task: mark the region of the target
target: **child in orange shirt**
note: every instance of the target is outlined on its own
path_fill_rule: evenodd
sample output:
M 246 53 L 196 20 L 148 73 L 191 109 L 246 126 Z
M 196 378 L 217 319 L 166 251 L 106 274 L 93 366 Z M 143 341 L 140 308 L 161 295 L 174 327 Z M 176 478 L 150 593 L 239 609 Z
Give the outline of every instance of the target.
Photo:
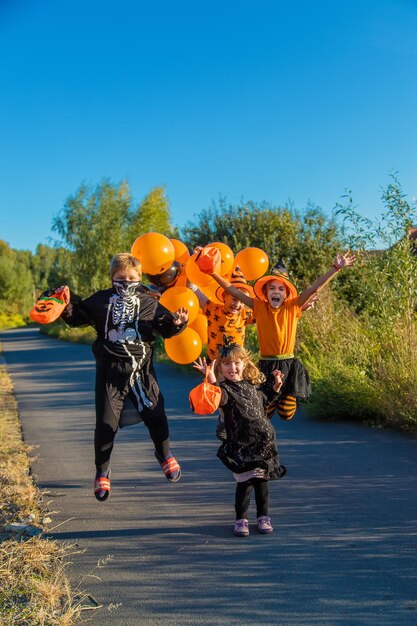
M 245 338 L 246 326 L 255 322 L 252 311 L 246 308 L 242 301 L 235 296 L 228 293 L 222 287 L 218 288 L 216 294 L 219 300 L 224 301 L 223 305 L 211 301 L 197 288 L 191 286 L 197 296 L 203 313 L 206 317 L 208 326 L 207 357 L 208 362 L 214 361 L 225 343 L 232 343 L 243 347 Z M 230 283 L 236 289 L 249 298 L 254 298 L 253 288 L 248 284 L 240 268 L 236 266 L 231 275 Z M 216 429 L 216 437 L 223 442 L 226 438 L 226 432 L 222 412 L 219 408 L 220 414 Z
M 253 315 L 251 310 L 245 307 L 244 303 L 234 295 L 228 293 L 221 286 L 217 290 L 216 295 L 219 300 L 223 301 L 223 305 L 209 300 L 198 288 L 196 292 L 203 314 L 207 317 L 208 329 L 207 354 L 209 361 L 215 360 L 223 346 L 226 338 L 228 342 L 242 346 L 244 345 L 246 326 L 255 322 Z M 247 282 L 243 274 L 237 265 L 230 278 L 230 283 L 233 287 L 246 296 L 252 299 L 255 295 L 253 289 Z
M 320 290 L 341 270 L 354 264 L 356 257 L 348 251 L 345 255 L 337 255 L 330 269 L 300 294 L 288 278 L 288 274 L 283 263 L 279 263 L 272 269 L 271 274 L 258 279 L 254 286 L 255 298 L 246 296 L 220 275 L 213 273 L 213 277 L 226 292 L 242 301 L 246 305 L 252 309 L 256 320 L 260 353 L 259 369 L 267 377 L 263 387 L 264 393 L 272 399 L 274 379 L 272 375 L 272 371 L 279 370 L 284 373 L 284 381 L 278 402 L 271 404 L 268 413 L 271 418 L 276 408 L 280 417 L 285 420 L 293 419 L 297 405 L 297 398 L 307 400 L 311 393 L 311 386 L 308 372 L 301 362 L 294 357 L 294 351 L 297 325 L 303 309 Z

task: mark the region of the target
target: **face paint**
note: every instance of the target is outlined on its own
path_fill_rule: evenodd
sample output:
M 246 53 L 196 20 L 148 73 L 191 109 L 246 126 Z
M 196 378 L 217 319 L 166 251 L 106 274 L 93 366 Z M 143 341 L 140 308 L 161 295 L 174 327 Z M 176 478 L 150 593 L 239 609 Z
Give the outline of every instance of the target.
M 133 281 L 113 280 L 112 283 L 114 288 L 119 296 L 124 297 L 134 296 L 136 292 L 141 283 L 137 281 Z

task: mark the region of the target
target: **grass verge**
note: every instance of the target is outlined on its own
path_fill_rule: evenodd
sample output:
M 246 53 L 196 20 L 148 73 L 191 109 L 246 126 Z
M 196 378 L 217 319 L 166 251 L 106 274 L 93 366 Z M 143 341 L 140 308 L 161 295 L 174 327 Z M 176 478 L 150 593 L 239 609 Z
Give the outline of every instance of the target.
M 76 623 L 80 617 L 84 596 L 77 590 L 72 590 L 66 575 L 66 569 L 71 555 L 75 554 L 74 546 L 62 544 L 50 539 L 44 534 L 51 521 L 41 506 L 42 494 L 33 482 L 30 472 L 29 447 L 23 442 L 12 385 L 4 365 L 0 364 L 0 625 L 5 626 L 56 626 L 69 626 Z

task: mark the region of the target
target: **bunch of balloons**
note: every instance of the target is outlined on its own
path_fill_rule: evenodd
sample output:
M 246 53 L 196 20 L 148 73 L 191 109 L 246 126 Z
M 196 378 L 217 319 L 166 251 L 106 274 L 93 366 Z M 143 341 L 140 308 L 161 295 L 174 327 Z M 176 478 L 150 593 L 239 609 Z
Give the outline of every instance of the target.
M 211 276 L 201 271 L 197 263 L 198 253 L 190 254 L 184 243 L 176 239 L 171 239 L 159 233 L 151 232 L 140 235 L 134 242 L 130 253 L 141 261 L 143 271 L 153 285 L 164 289 L 160 299 L 161 304 L 173 313 L 181 307 L 188 308 L 189 318 L 188 325 L 180 334 L 164 341 L 167 356 L 176 363 L 185 364 L 191 363 L 200 356 L 203 345 L 207 343 L 207 321 L 200 308 L 198 299 L 193 290 L 187 287 L 187 281 L 196 285 L 208 299 L 222 305 L 223 301 L 219 300 L 216 294 L 219 285 Z M 249 247 L 242 250 L 235 255 L 229 246 L 221 242 L 211 242 L 206 247 L 217 248 L 220 253 L 220 263 L 217 273 L 229 279 L 235 267 L 239 266 L 247 280 L 255 281 L 266 273 L 269 263 L 268 256 L 259 248 Z

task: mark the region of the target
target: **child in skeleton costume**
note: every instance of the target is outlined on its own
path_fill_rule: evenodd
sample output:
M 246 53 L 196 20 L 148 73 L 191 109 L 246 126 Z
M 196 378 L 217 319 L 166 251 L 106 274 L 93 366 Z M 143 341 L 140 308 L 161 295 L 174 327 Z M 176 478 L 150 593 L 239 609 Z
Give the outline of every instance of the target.
M 273 531 L 268 511 L 269 489 L 269 481 L 281 478 L 286 472 L 285 467 L 280 464 L 274 427 L 266 416 L 268 399 L 258 386 L 264 380 L 264 376 L 252 362 L 248 353 L 244 348 L 235 344 L 226 344 L 219 353 L 217 360 L 208 364 L 203 357 L 194 362 L 194 367 L 206 376 L 208 383 L 220 385 L 221 393 L 219 405 L 223 409 L 227 437 L 216 454 L 226 467 L 232 471 L 236 482 L 235 499 L 235 518 L 234 535 L 241 537 L 249 536 L 249 526 L 247 517 L 251 493 L 254 489 L 257 514 L 257 529 L 262 535 Z M 274 393 L 278 392 L 282 384 L 283 374 L 274 370 Z
M 312 285 L 299 294 L 294 284 L 289 280 L 287 271 L 282 261 L 277 263 L 269 275 L 258 279 L 254 286 L 255 297 L 251 298 L 244 294 L 223 277 L 213 272 L 212 277 L 230 294 L 241 300 L 245 305 L 252 308 L 256 320 L 260 358 L 257 366 L 267 378 L 262 388 L 265 394 L 272 400 L 274 380 L 271 372 L 278 370 L 283 372 L 284 379 L 279 399 L 270 404 L 268 414 L 271 418 L 276 409 L 280 419 L 289 420 L 295 415 L 298 399 L 307 400 L 311 393 L 310 379 L 306 368 L 294 355 L 297 325 L 302 313 L 312 298 L 342 270 L 354 264 L 356 257 L 348 251 L 346 254 L 336 256 L 330 269 L 314 281 Z
M 142 272 L 140 262 L 129 253 L 121 253 L 112 258 L 110 269 L 113 286 L 109 289 L 99 291 L 84 300 L 72 293 L 68 305 L 60 317 L 71 326 L 93 325 L 98 335 L 92 347 L 96 362 L 96 385 L 95 389 L 96 425 L 94 438 L 96 474 L 94 485 L 94 496 L 101 501 L 107 500 L 110 490 L 109 467 L 115 436 L 119 427 L 144 421 L 155 447 L 155 455 L 169 481 L 176 482 L 181 476 L 180 466 L 170 453 L 168 423 L 164 408 L 164 400 L 159 388 L 153 364 L 153 347 L 157 335 L 168 338 L 180 333 L 188 321 L 188 311 L 182 308 L 172 314 L 155 299 L 141 283 Z

